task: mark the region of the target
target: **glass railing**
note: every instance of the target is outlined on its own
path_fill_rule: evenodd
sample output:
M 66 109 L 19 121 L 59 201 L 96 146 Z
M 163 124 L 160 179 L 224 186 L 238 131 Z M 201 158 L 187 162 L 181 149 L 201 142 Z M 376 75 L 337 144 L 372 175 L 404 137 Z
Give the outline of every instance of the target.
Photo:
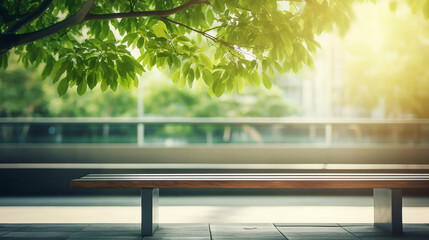
M 160 118 L 146 117 L 144 118 L 6 118 L 0 119 L 0 144 L 128 144 L 140 146 L 179 146 L 197 144 L 207 145 L 214 144 L 303 144 L 326 145 L 373 145 L 382 144 L 419 145 L 429 145 L 429 120 L 383 120 L 361 119 L 327 119 L 319 120 L 280 118 Z

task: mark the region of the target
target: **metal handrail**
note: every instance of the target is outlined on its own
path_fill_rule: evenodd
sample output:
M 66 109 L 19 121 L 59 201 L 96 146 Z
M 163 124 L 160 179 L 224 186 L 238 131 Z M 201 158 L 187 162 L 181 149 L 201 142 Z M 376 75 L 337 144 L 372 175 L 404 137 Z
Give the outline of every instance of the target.
M 318 125 L 334 124 L 336 125 L 349 124 L 392 125 L 410 125 L 429 124 L 429 119 L 387 119 L 335 118 L 271 118 L 261 117 L 251 118 L 247 117 L 235 118 L 220 118 L 204 117 L 198 118 L 192 117 L 86 117 L 70 118 L 56 117 L 48 118 L 37 117 L 33 118 L 0 118 L 0 124 L 28 124 L 32 123 L 37 124 L 87 124 L 91 123 L 110 124 L 121 124 L 119 123 L 138 124 L 140 123 L 145 124 L 217 124 L 215 125 L 232 124 L 236 125 L 245 124 L 260 124 L 264 125 L 281 124 L 286 125 L 290 124 L 297 125 L 309 125 L 307 124 Z

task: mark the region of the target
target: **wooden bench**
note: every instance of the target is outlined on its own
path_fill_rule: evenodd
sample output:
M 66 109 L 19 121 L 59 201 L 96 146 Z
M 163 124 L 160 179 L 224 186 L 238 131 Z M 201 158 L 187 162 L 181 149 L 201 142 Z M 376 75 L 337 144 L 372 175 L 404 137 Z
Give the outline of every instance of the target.
M 203 174 L 91 174 L 79 179 L 72 180 L 71 188 L 132 188 L 141 189 L 141 236 L 151 236 L 158 226 L 158 206 L 159 188 L 314 188 L 357 189 L 366 188 L 373 189 L 374 203 L 374 225 L 393 234 L 402 234 L 402 189 L 429 189 L 429 174 L 373 173 L 347 173 L 343 174 L 335 173 L 288 173 L 274 174 L 270 173 L 262 174 L 255 173 L 249 174 L 216 174 L 207 173 Z

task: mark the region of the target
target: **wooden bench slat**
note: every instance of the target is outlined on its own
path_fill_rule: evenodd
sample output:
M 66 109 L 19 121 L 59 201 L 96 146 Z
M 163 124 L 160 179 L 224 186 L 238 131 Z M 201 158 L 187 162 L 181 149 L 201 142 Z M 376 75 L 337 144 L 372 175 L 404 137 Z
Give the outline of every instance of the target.
M 293 174 L 92 174 L 72 181 L 72 187 L 77 188 L 429 188 L 429 174 L 344 174 L 309 174 L 295 173 Z

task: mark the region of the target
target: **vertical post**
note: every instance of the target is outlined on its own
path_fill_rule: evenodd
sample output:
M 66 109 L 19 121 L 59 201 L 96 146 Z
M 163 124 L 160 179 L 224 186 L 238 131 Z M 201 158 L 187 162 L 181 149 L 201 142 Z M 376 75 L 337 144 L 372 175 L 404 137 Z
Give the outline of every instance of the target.
M 143 79 L 141 75 L 139 78 L 138 94 L 137 105 L 137 115 L 139 119 L 143 119 L 141 118 L 144 117 L 144 103 L 143 84 Z M 141 147 L 144 145 L 144 126 L 142 122 L 139 122 L 137 125 L 137 144 L 140 148 Z
M 206 143 L 209 144 L 213 144 L 213 131 L 212 129 L 208 129 L 206 132 Z
M 331 145 L 332 141 L 332 125 L 330 124 L 326 124 L 325 127 L 325 144 L 327 145 Z
M 138 123 L 137 126 L 137 144 L 140 148 L 141 147 L 144 145 L 144 124 L 142 123 Z
M 402 221 L 402 189 L 374 189 L 374 226 L 378 227 L 393 234 L 398 235 L 402 234 L 403 230 Z
M 316 141 L 316 126 L 314 125 L 310 125 L 309 128 L 309 139 L 311 143 L 315 143 Z
M 151 236 L 158 227 L 158 207 L 159 189 L 141 189 L 141 236 Z

